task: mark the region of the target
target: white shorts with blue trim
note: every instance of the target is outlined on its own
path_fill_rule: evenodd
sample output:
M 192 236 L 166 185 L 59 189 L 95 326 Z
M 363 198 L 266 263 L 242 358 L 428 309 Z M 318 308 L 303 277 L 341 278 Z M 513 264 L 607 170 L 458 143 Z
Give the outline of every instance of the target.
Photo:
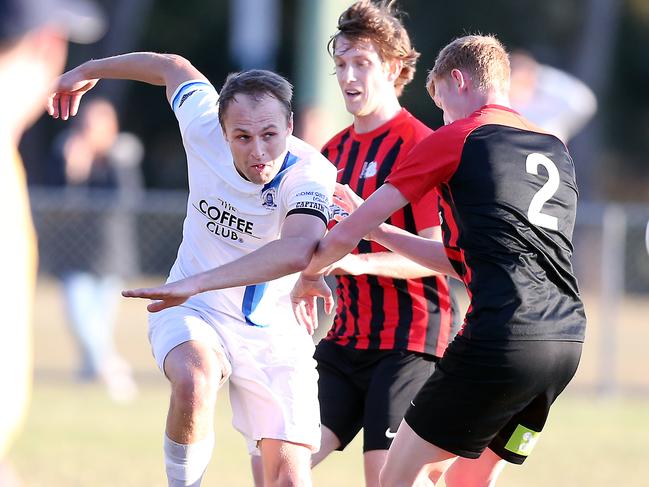
M 242 320 L 220 313 L 200 311 L 182 305 L 149 315 L 149 337 L 154 357 L 160 369 L 164 374 L 164 361 L 168 353 L 178 345 L 191 340 L 199 341 L 214 349 L 222 364 L 223 376 L 222 383 L 229 378 L 229 392 L 233 415 L 233 426 L 245 436 L 251 454 L 258 454 L 257 441 L 266 438 L 306 445 L 314 452 L 318 451 L 320 444 L 320 415 L 317 394 L 317 380 L 316 363 L 313 358 L 314 346 L 311 336 L 304 329 L 292 321 L 285 326 L 260 327 L 251 325 Z

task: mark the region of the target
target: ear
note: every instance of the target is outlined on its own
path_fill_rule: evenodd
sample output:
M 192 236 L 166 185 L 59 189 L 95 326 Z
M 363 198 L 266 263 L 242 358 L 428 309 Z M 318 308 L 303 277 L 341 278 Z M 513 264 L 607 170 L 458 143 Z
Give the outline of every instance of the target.
M 392 60 L 386 63 L 385 62 L 386 66 L 388 75 L 388 79 L 394 84 L 400 75 L 403 68 L 403 61 L 399 59 L 400 60 Z
M 289 118 L 287 128 L 287 135 L 291 135 L 293 134 L 294 124 L 294 119 L 293 112 L 291 112 Z
M 468 87 L 468 78 L 458 69 L 452 69 L 450 75 L 453 85 L 457 88 L 458 92 L 466 90 Z

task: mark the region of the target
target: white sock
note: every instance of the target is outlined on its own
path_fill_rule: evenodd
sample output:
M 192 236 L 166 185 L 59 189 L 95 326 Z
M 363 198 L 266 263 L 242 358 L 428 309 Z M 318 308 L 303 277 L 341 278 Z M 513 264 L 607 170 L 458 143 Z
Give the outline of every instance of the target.
M 190 444 L 180 444 L 173 441 L 165 433 L 164 438 L 164 452 L 165 464 L 169 487 L 199 487 L 204 473 L 211 458 L 214 445 L 214 436 L 211 432 L 206 438 L 198 442 Z

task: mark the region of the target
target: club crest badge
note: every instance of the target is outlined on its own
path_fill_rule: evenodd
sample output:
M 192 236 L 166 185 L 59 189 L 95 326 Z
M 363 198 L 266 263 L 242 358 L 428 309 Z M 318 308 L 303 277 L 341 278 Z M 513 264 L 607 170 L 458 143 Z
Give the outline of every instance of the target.
M 365 161 L 360 173 L 359 178 L 363 179 L 372 177 L 377 175 L 377 161 Z
M 277 207 L 275 202 L 276 198 L 276 192 L 275 188 L 268 188 L 261 193 L 262 204 L 265 208 L 272 209 Z

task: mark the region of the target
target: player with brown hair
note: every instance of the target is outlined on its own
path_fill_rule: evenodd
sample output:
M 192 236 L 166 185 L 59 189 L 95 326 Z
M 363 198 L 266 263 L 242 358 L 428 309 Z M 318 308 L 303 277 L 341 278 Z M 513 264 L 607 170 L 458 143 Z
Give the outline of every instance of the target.
M 433 371 L 436 363 L 459 328 L 457 306 L 446 277 L 393 252 L 374 242 L 362 241 L 352 252 L 330 266 L 326 273 L 336 275 L 338 307 L 334 323 L 326 336 L 318 345 L 314 356 L 318 362 L 319 388 L 323 438 L 321 450 L 312 457 L 316 465 L 333 451 L 344 449 L 362 428 L 364 467 L 366 486 L 378 485 L 378 476 L 397 428 L 411 400 Z M 399 99 L 405 86 L 413 79 L 419 54 L 414 48 L 393 1 L 374 2 L 362 0 L 353 4 L 340 15 L 336 32 L 329 41 L 328 48 L 334 61 L 337 79 L 346 109 L 353 117 L 353 123 L 324 144 L 322 153 L 338 167 L 338 182 L 366 198 L 381 186 L 414 146 L 433 132 L 401 106 Z M 389 220 L 400 228 L 428 239 L 441 239 L 437 207 L 437 192 L 432 188 L 417 201 L 394 213 Z

